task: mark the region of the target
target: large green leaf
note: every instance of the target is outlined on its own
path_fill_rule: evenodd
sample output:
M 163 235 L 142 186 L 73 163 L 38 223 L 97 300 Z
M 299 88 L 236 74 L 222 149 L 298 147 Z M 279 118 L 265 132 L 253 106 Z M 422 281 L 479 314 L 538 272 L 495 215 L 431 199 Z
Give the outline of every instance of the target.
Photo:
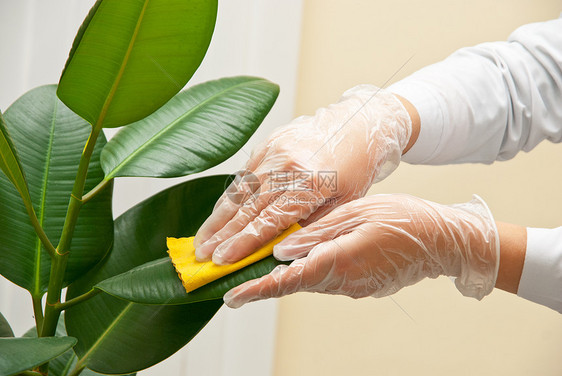
M 0 338 L 0 375 L 5 376 L 13 375 L 40 365 L 64 353 L 76 344 L 76 339 L 71 337 L 44 337 L 40 338 Z
M 177 95 L 157 111 L 148 117 L 124 128 L 109 142 L 102 152 L 101 161 L 107 179 L 119 176 L 177 177 L 208 169 L 225 160 L 241 148 L 261 123 L 274 103 L 279 92 L 278 86 L 266 80 L 252 77 L 233 77 L 211 81 L 197 85 Z
M 60 355 L 49 362 L 49 376 L 66 376 L 69 372 L 73 370 L 77 362 L 77 357 L 72 349 L 71 349 Z M 67 336 L 64 320 L 64 314 L 62 314 L 59 319 L 56 330 L 56 337 L 63 337 Z M 101 374 L 85 368 L 80 374 L 80 376 L 99 376 Z M 24 337 L 37 338 L 37 331 L 35 327 L 33 327 L 24 334 Z M 126 376 L 133 376 L 136 374 L 130 374 Z
M 78 338 L 79 342 L 74 350 L 89 368 L 102 373 L 128 373 L 144 369 L 168 357 L 188 342 L 207 323 L 223 303 L 219 300 L 186 305 L 164 306 L 147 306 L 124 301 L 105 294 L 100 294 L 87 301 L 70 308 L 66 314 L 66 325 L 69 334 Z M 212 210 L 214 204 L 228 183 L 227 176 L 212 176 L 187 182 L 168 189 L 135 206 L 117 219 L 115 223 L 115 243 L 111 252 L 99 266 L 69 287 L 67 295 L 71 298 L 88 291 L 97 283 L 150 261 L 166 256 L 166 236 L 192 236 Z
M 0 312 L 0 337 L 12 337 L 15 335 L 14 334 L 8 322 L 2 314 Z
M 83 23 L 77 35 L 61 78 L 58 93 L 64 103 L 82 117 L 98 127 L 116 127 L 140 120 L 160 107 L 181 90 L 199 66 L 209 45 L 214 28 L 217 10 L 217 0 L 98 0 Z
M 199 288 L 187 294 L 170 259 L 165 257 L 142 265 L 129 271 L 96 284 L 96 288 L 116 297 L 142 304 L 184 304 L 211 300 L 222 299 L 225 293 L 232 288 L 252 279 L 258 278 L 270 272 L 278 265 L 282 263 L 271 256 Z
M 31 196 L 37 216 L 51 242 L 55 244 L 59 239 L 80 157 L 91 129 L 90 125 L 67 108 L 56 96 L 56 85 L 38 87 L 22 96 L 5 112 L 5 120 L 25 170 Z M 50 269 L 50 258 L 35 233 L 18 192 L 3 174 L 0 178 L 0 264 L 0 273 L 11 281 L 28 290 L 36 297 L 46 291 Z M 74 233 L 65 280 L 70 282 L 98 262 L 108 250 L 112 242 L 113 226 L 111 207 L 112 188 L 108 188 L 83 207 Z M 86 183 L 86 189 L 91 189 L 104 178 L 99 161 L 99 155 L 105 143 L 104 136 L 100 135 L 92 159 Z
M 22 198 L 26 207 L 31 207 L 31 200 L 25 176 L 17 153 L 1 113 L 0 114 L 0 168 L 14 185 Z

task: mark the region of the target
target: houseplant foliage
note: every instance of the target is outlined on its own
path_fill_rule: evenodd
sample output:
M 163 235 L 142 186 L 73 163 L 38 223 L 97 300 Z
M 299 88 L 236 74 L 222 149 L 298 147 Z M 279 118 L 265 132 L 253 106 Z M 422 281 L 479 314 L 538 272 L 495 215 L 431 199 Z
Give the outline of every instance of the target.
M 184 176 L 208 169 L 233 155 L 250 137 L 267 114 L 278 96 L 278 86 L 264 79 L 252 77 L 231 77 L 203 83 L 180 92 L 204 58 L 215 26 L 217 0 L 98 0 L 79 29 L 58 85 L 41 86 L 26 93 L 0 115 L 0 229 L 0 274 L 31 293 L 36 325 L 21 338 L 15 338 L 7 320 L 0 314 L 0 375 L 32 374 L 66 375 L 131 374 L 164 360 L 191 340 L 221 307 L 224 292 L 237 284 L 268 273 L 278 263 L 271 257 L 187 294 L 166 257 L 166 236 L 192 236 L 208 215 L 231 178 L 227 175 L 198 178 L 169 188 L 140 203 L 114 220 L 111 213 L 113 180 L 117 177 L 145 176 L 162 178 Z M 122 127 L 112 140 L 106 141 L 102 129 Z M 62 300 L 62 289 L 67 287 L 66 297 Z

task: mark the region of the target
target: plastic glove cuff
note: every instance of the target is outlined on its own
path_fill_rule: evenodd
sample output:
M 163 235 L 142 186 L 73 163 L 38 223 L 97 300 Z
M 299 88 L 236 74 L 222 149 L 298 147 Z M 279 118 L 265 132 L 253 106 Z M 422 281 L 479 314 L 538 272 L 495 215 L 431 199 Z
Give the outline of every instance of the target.
M 455 280 L 455 284 L 457 288 L 464 296 L 473 297 L 480 301 L 485 296 L 491 293 L 496 283 L 499 268 L 500 252 L 500 246 L 498 230 L 492 214 L 489 208 L 483 199 L 477 195 L 473 195 L 473 199 L 469 202 L 465 204 L 453 205 L 453 206 L 470 212 L 476 215 L 482 219 L 482 226 L 478 229 L 485 240 L 485 244 L 489 247 L 486 249 L 476 250 L 466 249 L 462 259 L 461 274 Z

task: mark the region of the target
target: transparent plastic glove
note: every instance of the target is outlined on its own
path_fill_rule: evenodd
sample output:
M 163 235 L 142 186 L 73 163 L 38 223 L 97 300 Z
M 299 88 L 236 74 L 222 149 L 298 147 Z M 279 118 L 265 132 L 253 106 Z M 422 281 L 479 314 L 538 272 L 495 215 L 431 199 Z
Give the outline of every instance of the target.
M 199 230 L 195 238 L 196 256 L 199 261 L 213 260 L 217 264 L 233 263 L 247 256 L 292 224 L 306 219 L 310 222 L 324 215 L 337 206 L 363 196 L 374 182 L 381 180 L 388 175 L 398 166 L 402 152 L 409 141 L 412 126 L 408 113 L 397 98 L 390 93 L 370 85 L 361 85 L 346 91 L 338 103 L 319 109 L 314 116 L 299 117 L 290 123 L 277 129 L 266 142 L 255 150 L 247 164 L 245 172 L 237 176 L 235 181 L 218 201 L 211 215 Z
M 280 265 L 269 274 L 259 279 L 249 281 L 231 290 L 224 297 L 225 304 L 236 309 L 247 302 L 282 296 L 301 291 L 346 295 L 355 298 L 370 296 L 381 297 L 392 294 L 427 277 L 432 278 L 442 275 L 456 277 L 455 284 L 463 295 L 480 299 L 491 292 L 495 284 L 499 265 L 499 238 L 495 223 L 485 203 L 478 196 L 468 203 L 448 206 L 438 204 L 407 195 L 398 194 L 369 196 L 341 206 L 316 222 L 294 233 L 274 247 L 274 256 L 281 260 L 295 260 L 289 265 Z

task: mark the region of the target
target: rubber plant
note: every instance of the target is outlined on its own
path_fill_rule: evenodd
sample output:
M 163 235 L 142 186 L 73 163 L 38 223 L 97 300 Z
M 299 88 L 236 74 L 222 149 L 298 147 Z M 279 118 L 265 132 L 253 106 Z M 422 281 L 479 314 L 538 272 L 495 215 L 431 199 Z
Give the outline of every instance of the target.
M 97 0 L 78 31 L 58 85 L 42 86 L 27 92 L 0 115 L 0 219 L 0 274 L 30 292 L 36 325 L 21 338 L 14 338 L 8 322 L 0 315 L 0 375 L 65 375 L 128 374 L 150 367 L 175 353 L 196 335 L 221 307 L 224 292 L 238 283 L 268 273 L 278 263 L 271 257 L 187 294 L 166 255 L 166 236 L 192 236 L 211 210 L 230 178 L 225 175 L 194 179 L 165 190 L 139 204 L 114 220 L 112 214 L 113 179 L 120 177 L 179 177 L 203 171 L 229 158 L 248 140 L 270 110 L 279 92 L 278 86 L 264 79 L 252 77 L 224 78 L 196 85 L 180 92 L 202 61 L 211 40 L 217 13 L 217 0 Z M 104 137 L 103 128 L 122 127 L 108 143 Z

